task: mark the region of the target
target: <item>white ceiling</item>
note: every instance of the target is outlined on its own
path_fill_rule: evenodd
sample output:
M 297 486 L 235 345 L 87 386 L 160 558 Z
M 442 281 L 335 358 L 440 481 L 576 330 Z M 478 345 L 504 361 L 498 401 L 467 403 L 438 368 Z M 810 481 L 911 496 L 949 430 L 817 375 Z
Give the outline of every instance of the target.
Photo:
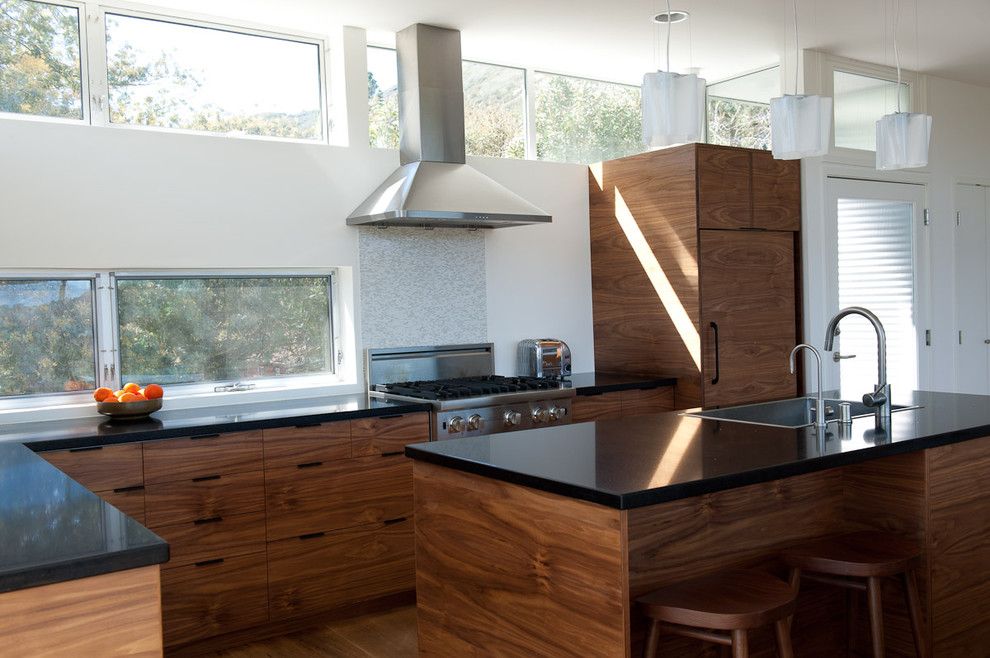
M 656 0 L 379 0 L 160 0 L 160 4 L 319 33 L 322 25 L 345 24 L 368 28 L 370 42 L 390 46 L 394 32 L 413 22 L 426 22 L 461 29 L 464 57 L 639 84 L 643 72 L 657 67 L 657 30 L 649 18 L 667 5 Z M 905 0 L 799 0 L 800 45 L 859 60 L 892 65 L 891 23 L 895 4 L 900 3 L 899 43 L 903 67 L 967 82 L 990 86 L 990 0 L 945 0 L 941 2 Z M 793 57 L 793 32 L 790 21 L 790 0 L 672 0 L 672 8 L 689 10 L 690 21 L 673 25 L 672 69 L 682 71 L 695 66 L 711 82 L 780 62 L 787 34 L 788 57 Z

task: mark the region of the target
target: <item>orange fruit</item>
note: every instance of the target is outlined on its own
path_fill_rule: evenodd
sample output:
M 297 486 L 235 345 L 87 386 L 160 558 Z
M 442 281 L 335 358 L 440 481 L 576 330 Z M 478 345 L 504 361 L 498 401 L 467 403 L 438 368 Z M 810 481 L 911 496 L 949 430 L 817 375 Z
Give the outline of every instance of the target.
M 104 387 L 100 387 L 94 391 L 93 396 L 94 400 L 98 402 L 106 400 L 112 396 L 113 392 L 110 388 Z
M 125 392 L 124 390 L 116 390 L 118 391 L 114 391 L 112 395 L 119 400 L 119 398 L 123 396 Z
M 147 401 L 148 398 L 143 394 L 143 393 L 140 392 L 132 394 L 138 399 L 135 401 Z
M 136 383 L 130 382 L 124 385 L 122 389 L 125 392 L 136 393 L 140 390 L 140 386 Z
M 124 392 L 124 394 L 120 397 L 119 401 L 123 403 L 127 403 L 131 402 L 140 401 L 141 398 L 136 394 L 132 392 Z
M 149 399 L 157 399 L 163 397 L 163 389 L 160 385 L 156 384 L 148 384 L 143 391 L 144 395 Z

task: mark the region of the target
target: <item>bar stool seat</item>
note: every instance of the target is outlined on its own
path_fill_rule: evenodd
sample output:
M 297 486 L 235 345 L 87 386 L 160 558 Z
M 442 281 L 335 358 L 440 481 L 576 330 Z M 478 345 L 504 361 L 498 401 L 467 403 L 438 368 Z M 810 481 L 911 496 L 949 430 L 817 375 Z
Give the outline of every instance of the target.
M 789 584 L 767 573 L 753 570 L 732 570 L 672 585 L 656 590 L 637 599 L 640 609 L 652 621 L 644 656 L 651 658 L 656 655 L 660 635 L 664 633 L 691 637 L 732 647 L 734 657 L 748 656 L 748 630 L 771 624 L 776 626 L 778 651 L 782 658 L 791 658 L 792 652 L 786 619 L 794 612 L 796 594 Z M 731 631 L 730 635 L 715 631 Z
M 903 582 L 917 655 L 926 658 L 927 646 L 923 634 L 923 622 L 920 600 L 914 575 L 915 570 L 921 565 L 922 551 L 918 543 L 897 534 L 872 531 L 863 531 L 820 539 L 789 548 L 782 553 L 782 559 L 790 568 L 790 584 L 797 595 L 801 579 L 805 578 L 867 593 L 871 624 L 871 637 L 874 657 L 884 657 L 885 648 L 881 594 L 881 578 L 898 577 Z M 857 615 L 849 610 L 850 628 L 847 634 L 852 640 Z

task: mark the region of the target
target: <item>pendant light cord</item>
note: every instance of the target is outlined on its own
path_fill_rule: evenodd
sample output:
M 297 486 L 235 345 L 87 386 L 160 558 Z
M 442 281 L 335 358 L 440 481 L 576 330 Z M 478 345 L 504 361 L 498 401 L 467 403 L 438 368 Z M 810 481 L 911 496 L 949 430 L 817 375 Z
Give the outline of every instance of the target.
M 893 0 L 894 6 L 893 33 L 893 50 L 897 75 L 896 99 L 897 113 L 901 113 L 901 82 L 902 78 L 897 41 L 897 30 L 899 22 L 900 8 L 900 4 L 899 0 Z
M 800 53 L 799 40 L 798 25 L 797 0 L 792 0 L 795 47 L 795 56 L 794 77 L 795 81 L 794 86 L 794 94 L 798 95 L 798 85 L 800 61 Z
M 671 32 L 672 17 L 671 10 L 670 0 L 667 0 L 667 32 L 666 55 L 666 71 L 670 73 L 670 54 Z

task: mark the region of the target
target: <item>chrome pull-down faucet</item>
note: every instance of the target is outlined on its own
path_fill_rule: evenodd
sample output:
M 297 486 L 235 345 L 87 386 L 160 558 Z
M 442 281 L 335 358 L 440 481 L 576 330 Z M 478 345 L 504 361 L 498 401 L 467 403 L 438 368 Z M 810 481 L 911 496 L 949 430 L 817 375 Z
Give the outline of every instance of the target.
M 827 424 L 826 414 L 826 410 L 823 398 L 822 375 L 822 361 L 821 352 L 811 345 L 802 343 L 795 346 L 790 352 L 789 361 L 791 375 L 795 373 L 795 355 L 802 349 L 806 349 L 812 352 L 815 358 L 817 365 L 817 392 L 815 414 L 816 427 L 825 428 Z
M 827 326 L 824 347 L 825 351 L 833 351 L 834 338 L 838 331 L 838 324 L 846 316 L 855 314 L 866 318 L 873 326 L 876 332 L 878 341 L 878 381 L 873 392 L 864 394 L 862 400 L 864 405 L 875 408 L 876 428 L 886 427 L 891 415 L 891 394 L 890 387 L 887 381 L 886 364 L 886 336 L 882 323 L 874 313 L 862 307 L 849 307 L 842 310 L 831 319 Z

